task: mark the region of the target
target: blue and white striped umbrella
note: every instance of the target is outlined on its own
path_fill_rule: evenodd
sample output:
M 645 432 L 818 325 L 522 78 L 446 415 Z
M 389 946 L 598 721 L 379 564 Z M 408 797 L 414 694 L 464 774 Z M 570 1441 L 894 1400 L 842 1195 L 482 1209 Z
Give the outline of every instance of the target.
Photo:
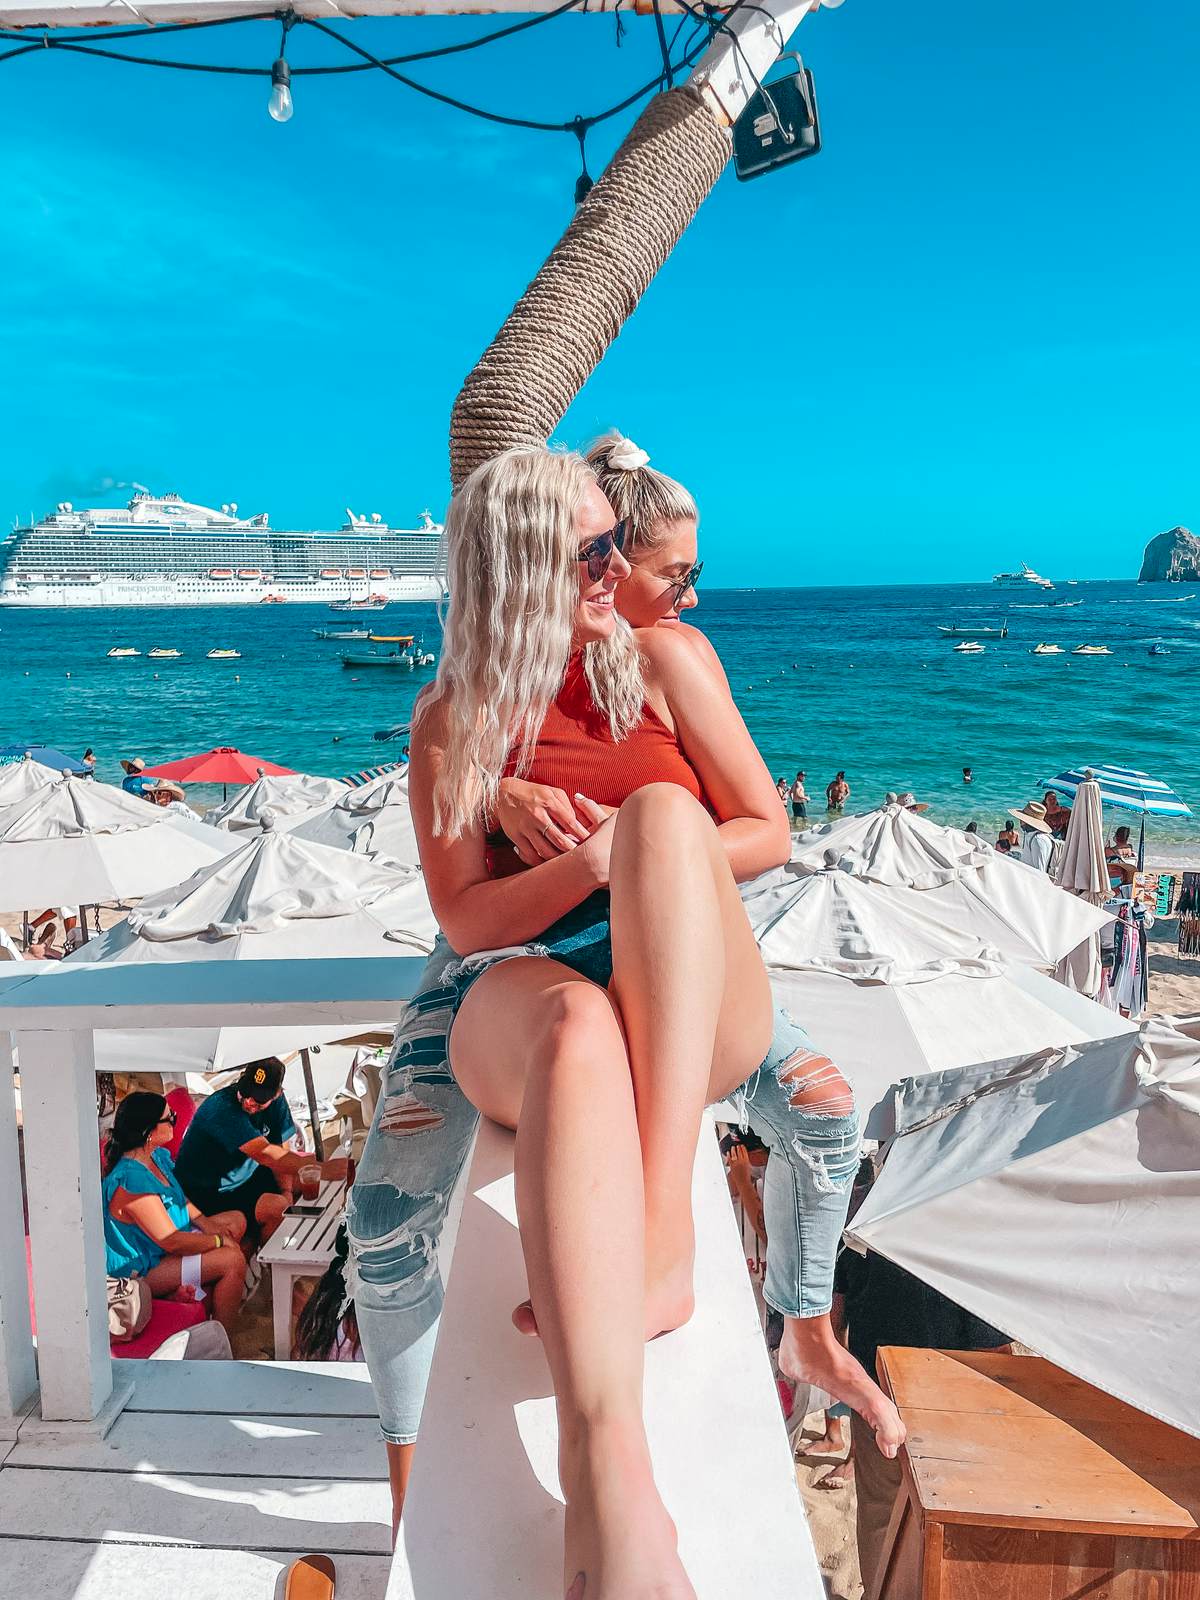
M 1165 783 L 1140 770 L 1112 765 L 1097 764 L 1087 768 L 1069 769 L 1042 783 L 1038 787 L 1073 796 L 1088 772 L 1100 786 L 1102 803 L 1152 816 L 1191 816 L 1193 810 Z

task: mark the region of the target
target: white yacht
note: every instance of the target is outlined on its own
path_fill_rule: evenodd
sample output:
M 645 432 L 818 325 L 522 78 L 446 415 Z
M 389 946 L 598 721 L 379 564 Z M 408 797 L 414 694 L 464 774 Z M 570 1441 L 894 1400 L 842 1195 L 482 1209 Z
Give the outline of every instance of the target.
M 1039 575 L 1025 563 L 1021 563 L 1019 570 L 1014 572 L 1004 572 L 994 575 L 992 583 L 1003 588 L 1015 588 L 1020 589 L 1034 587 L 1046 590 L 1054 589 L 1054 584 L 1049 580 Z
M 392 528 L 376 512 L 366 517 L 347 510 L 347 521 L 338 531 L 272 530 L 266 512 L 243 518 L 234 502 L 215 509 L 184 501 L 176 494 L 157 496 L 140 490 L 125 507 L 77 509 L 65 500 L 50 515 L 15 529 L 0 541 L 0 606 L 50 607 L 183 606 L 353 602 L 371 597 L 381 603 L 440 601 L 445 591 L 438 575 L 441 529 L 426 511 L 416 529 Z

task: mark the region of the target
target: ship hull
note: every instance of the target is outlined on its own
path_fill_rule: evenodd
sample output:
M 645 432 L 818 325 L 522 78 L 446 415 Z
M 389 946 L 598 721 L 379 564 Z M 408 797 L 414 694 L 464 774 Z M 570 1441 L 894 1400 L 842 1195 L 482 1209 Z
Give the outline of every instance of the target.
M 216 581 L 201 579 L 166 580 L 113 578 L 94 583 L 65 585 L 8 580 L 0 588 L 0 607 L 48 609 L 157 608 L 269 605 L 271 596 L 279 596 L 287 604 L 331 604 L 348 599 L 346 581 L 327 580 L 262 582 L 242 580 Z M 373 592 L 386 594 L 389 604 L 438 603 L 445 593 L 439 580 L 428 575 L 375 581 L 372 585 Z

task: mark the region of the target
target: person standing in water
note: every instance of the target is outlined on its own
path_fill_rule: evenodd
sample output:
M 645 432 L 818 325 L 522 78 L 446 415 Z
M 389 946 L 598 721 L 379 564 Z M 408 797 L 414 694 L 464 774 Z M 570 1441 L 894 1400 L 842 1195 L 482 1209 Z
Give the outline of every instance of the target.
M 791 786 L 790 794 L 793 822 L 799 822 L 806 821 L 808 814 L 807 809 L 808 799 L 805 783 L 806 773 L 802 770 L 798 770 Z
M 839 770 L 827 787 L 827 800 L 828 810 L 832 813 L 841 813 L 844 809 L 845 803 L 851 794 L 851 790 L 843 770 Z

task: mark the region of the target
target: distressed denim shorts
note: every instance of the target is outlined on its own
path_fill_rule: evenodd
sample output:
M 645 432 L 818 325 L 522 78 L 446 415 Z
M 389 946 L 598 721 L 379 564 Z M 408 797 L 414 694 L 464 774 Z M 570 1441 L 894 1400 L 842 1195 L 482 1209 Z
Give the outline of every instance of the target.
M 523 956 L 536 956 L 555 959 L 606 990 L 613 973 L 609 892 L 600 889 L 552 924 L 536 942 L 474 953 L 450 968 L 446 979 L 457 991 L 456 1010 L 473 984 L 486 970 L 502 961 Z

